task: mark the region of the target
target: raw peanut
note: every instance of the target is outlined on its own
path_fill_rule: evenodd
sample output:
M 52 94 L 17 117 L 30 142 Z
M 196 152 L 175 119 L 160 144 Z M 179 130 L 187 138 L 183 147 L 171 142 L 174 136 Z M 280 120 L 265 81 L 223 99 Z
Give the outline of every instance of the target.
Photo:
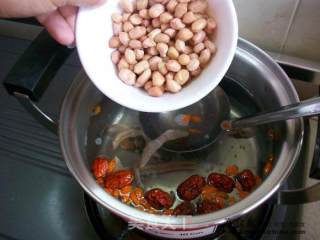
M 179 53 L 176 48 L 171 46 L 168 51 L 168 57 L 171 59 L 176 59 L 174 60 L 178 59 L 179 55 Z
M 191 57 L 190 59 L 189 55 L 185 54 L 181 54 L 178 59 L 179 63 L 184 66 L 188 65 L 190 63 Z
M 151 47 L 147 49 L 147 53 L 152 56 L 158 55 L 158 51 L 156 47 Z
M 161 73 L 157 71 L 156 71 L 152 73 L 152 80 L 153 86 L 161 87 L 164 84 L 165 80 L 165 79 Z
M 211 41 L 210 40 L 206 40 L 204 43 L 207 49 L 209 49 L 212 54 L 216 52 L 216 48 L 215 44 Z
M 134 65 L 136 64 L 131 64 L 130 63 L 129 68 L 132 72 L 134 69 Z
M 184 52 L 186 47 L 186 45 L 184 41 L 177 39 L 175 43 L 175 48 L 180 52 Z
M 124 58 L 121 58 L 118 64 L 118 66 L 117 66 L 119 71 L 123 69 L 128 69 L 129 67 L 129 65 Z
M 177 4 L 178 6 L 178 1 L 176 0 L 170 0 L 167 5 L 168 6 L 166 6 L 168 11 L 172 13 L 175 11 Z
M 195 71 L 198 67 L 199 69 L 200 63 L 200 62 L 197 58 L 193 58 L 193 60 L 192 58 L 190 62 L 187 66 L 187 69 L 190 71 Z
M 127 47 L 123 45 L 121 45 L 118 49 L 120 53 L 124 54 L 125 51 Z
M 150 19 L 148 10 L 147 9 L 143 9 L 139 11 L 139 16 L 144 19 Z
M 168 28 L 163 32 L 166 34 L 171 38 L 174 38 L 176 34 L 176 30 L 172 28 Z
M 143 42 L 143 48 L 147 48 L 154 47 L 156 46 L 156 42 L 154 41 L 150 38 L 146 38 Z
M 148 0 L 137 0 L 136 2 L 136 6 L 137 10 L 142 10 L 147 8 L 148 4 Z
M 161 26 L 160 27 L 162 32 L 164 32 L 169 26 L 169 24 L 165 23 L 166 24 L 161 24 Z
M 197 20 L 197 19 L 193 12 L 192 11 L 188 11 L 190 12 L 185 13 L 182 20 L 184 22 L 182 23 L 189 24 L 190 24 Z
M 148 54 L 146 54 L 143 56 L 143 60 L 147 60 L 148 61 L 152 56 Z
M 133 39 L 138 39 L 144 35 L 146 34 L 146 28 L 144 27 L 139 26 L 134 28 L 129 32 L 129 35 L 132 40 Z
M 122 23 L 113 23 L 113 31 L 114 35 L 119 35 L 119 34 L 122 30 Z
M 176 30 L 180 30 L 184 28 L 185 28 L 185 24 L 180 20 L 182 19 L 176 18 L 175 18 L 171 20 L 170 24 L 171 28 L 172 28 Z
M 136 14 L 132 14 L 129 18 L 129 21 L 134 25 L 140 25 L 142 23 L 142 19 L 139 15 L 135 13 Z
M 193 36 L 192 40 L 194 45 L 196 45 L 204 41 L 205 37 L 206 37 L 206 33 L 204 31 L 200 31 L 198 32 Z
M 156 47 L 161 57 L 166 57 L 167 55 L 168 49 L 168 45 L 164 43 L 160 43 L 162 42 L 158 43 Z
M 181 65 L 175 60 L 169 60 L 166 64 L 166 66 L 169 71 L 176 72 L 180 71 L 181 67 Z
M 161 33 L 161 29 L 157 29 L 159 28 L 152 30 L 148 35 L 149 38 L 154 39 L 156 35 L 160 34 Z
M 113 13 L 112 15 L 112 19 L 114 23 L 121 23 L 122 21 L 122 15 L 118 13 Z
M 184 53 L 186 54 L 190 54 L 194 51 L 193 50 L 190 46 L 186 46 L 184 49 Z
M 139 41 L 143 43 L 144 40 L 147 39 L 147 36 L 145 35 L 141 37 L 140 36 Z
M 158 69 L 158 65 L 162 60 L 163 59 L 158 56 L 155 56 L 149 59 L 149 64 L 152 71 L 154 71 Z
M 191 59 L 197 59 L 200 57 L 195 53 L 193 53 L 189 55 Z
M 193 12 L 196 13 L 205 13 L 206 9 L 207 11 L 208 5 L 207 0 L 196 0 L 194 1 L 193 1 L 189 4 L 188 9 Z
M 126 61 L 130 64 L 136 64 L 136 59 L 134 51 L 130 49 L 126 49 L 125 53 L 125 57 Z
M 156 18 L 152 19 L 152 26 L 155 28 L 159 28 L 161 25 L 160 19 L 159 18 Z
M 116 50 L 112 52 L 111 57 L 112 61 L 114 64 L 118 64 L 120 60 L 121 56 L 121 53 L 117 50 Z
M 207 33 L 212 33 L 215 29 L 216 27 L 216 23 L 214 19 L 210 18 L 207 20 L 207 25 L 206 29 L 205 29 Z
M 176 6 L 175 10 L 174 15 L 176 18 L 182 18 L 185 13 L 187 13 L 188 9 L 188 4 L 186 3 L 180 3 Z
M 147 28 L 147 33 L 150 34 L 148 33 L 152 32 L 153 28 L 150 24 Z
M 165 43 L 169 43 L 170 39 L 170 37 L 168 35 L 161 33 L 157 35 L 156 35 L 154 39 L 155 42 L 160 43 L 160 42 Z
M 204 49 L 201 53 L 199 59 L 201 66 L 204 67 L 209 62 L 211 57 L 211 53 L 209 49 Z
M 134 10 L 134 5 L 131 1 L 127 0 L 120 0 L 119 3 L 120 6 L 124 12 L 128 13 L 132 13 Z
M 196 76 L 200 75 L 201 71 L 201 68 L 200 67 L 195 70 L 190 72 L 192 77 L 196 77 Z
M 162 96 L 164 92 L 163 91 L 160 87 L 154 87 L 156 86 L 149 88 L 147 91 L 150 96 L 154 97 L 158 97 Z
M 205 47 L 204 43 L 200 43 L 196 45 L 193 49 L 195 53 L 199 54 Z
M 109 47 L 112 48 L 116 48 L 120 47 L 121 43 L 119 39 L 119 37 L 115 36 L 113 36 L 109 41 Z
M 146 27 L 146 28 L 150 26 L 150 21 L 146 19 L 145 18 L 142 22 L 142 26 Z
M 122 15 L 123 21 L 124 22 L 128 21 L 131 14 L 129 13 L 125 13 Z
M 138 40 L 130 40 L 129 45 L 130 48 L 134 49 L 138 49 L 142 48 L 142 43 Z
M 160 17 L 160 22 L 163 23 L 169 23 L 173 18 L 173 17 L 169 12 L 165 12 L 161 14 Z
M 160 62 L 158 65 L 158 69 L 159 71 L 163 76 L 167 74 L 168 72 L 167 67 L 166 69 L 166 64 L 164 62 Z
M 167 90 L 173 93 L 177 93 L 178 92 L 182 89 L 181 85 L 179 85 L 176 81 L 172 80 L 168 79 L 170 80 L 166 80 L 166 86 Z
M 171 80 L 175 79 L 174 78 L 174 74 L 172 72 L 168 72 L 170 73 L 167 73 L 165 77 L 166 79 L 166 81 Z
M 147 92 L 153 85 L 152 84 L 152 81 L 147 81 L 144 86 L 144 88 Z
M 130 40 L 129 35 L 127 32 L 120 32 L 119 35 L 119 39 L 121 43 L 125 46 L 126 46 L 128 45 Z
M 191 39 L 192 39 L 192 38 L 194 34 L 187 28 L 184 28 L 180 30 L 179 31 L 177 35 L 177 39 L 179 39 L 183 41 L 187 41 Z
M 135 65 L 134 70 L 135 73 L 139 75 L 145 71 L 145 70 L 149 69 L 150 65 L 149 67 L 149 62 L 146 60 L 142 60 L 144 61 L 141 61 Z
M 150 78 L 152 74 L 151 70 L 149 69 L 148 69 L 144 71 L 137 79 L 135 86 L 137 87 L 141 87 L 145 85 L 145 84 Z
M 139 62 L 140 59 L 141 61 L 144 56 L 144 51 L 140 49 L 136 49 L 134 50 L 136 57 L 136 58 Z
M 202 18 L 203 19 L 199 19 L 192 23 L 191 28 L 193 32 L 198 32 L 202 30 L 207 26 L 207 22 L 206 20 Z
M 190 76 L 189 72 L 185 69 L 180 70 L 175 76 L 174 79 L 178 84 L 182 86 L 183 85 L 189 80 Z
M 152 6 L 149 10 L 149 16 L 152 18 L 156 18 L 160 16 L 165 10 L 164 6 L 161 4 L 156 4 Z
M 128 32 L 132 30 L 134 27 L 131 23 L 132 22 L 128 22 L 128 21 L 124 23 L 123 26 L 123 30 L 124 32 Z
M 193 0 L 177 0 L 181 3 L 188 3 L 192 1 Z
M 127 69 L 124 68 L 119 71 L 119 77 L 125 84 L 130 85 L 134 85 L 136 80 L 136 76 L 131 70 Z

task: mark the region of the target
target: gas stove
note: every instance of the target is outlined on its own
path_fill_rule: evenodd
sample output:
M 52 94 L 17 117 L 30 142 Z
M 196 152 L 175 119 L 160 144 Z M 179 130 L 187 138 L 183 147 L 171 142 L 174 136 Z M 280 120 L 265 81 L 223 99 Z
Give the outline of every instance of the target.
M 0 108 L 2 113 L 0 117 L 0 160 L 1 164 L 0 175 L 1 188 L 0 197 L 0 238 L 25 240 L 38 239 L 57 239 L 61 240 L 74 239 L 80 240 L 85 239 L 95 240 L 104 239 L 125 239 L 132 240 L 155 239 L 133 227 L 116 217 L 85 194 L 70 174 L 62 158 L 57 137 L 33 119 L 31 115 L 17 102 L 15 98 L 9 96 L 1 85 L 0 90 Z M 301 219 L 301 210 L 304 205 L 281 205 L 277 193 L 268 202 L 241 218 L 218 227 L 214 235 L 207 237 L 203 239 L 297 239 L 305 234 L 305 224 Z M 312 118 L 305 121 L 304 145 L 299 159 L 293 171 L 280 190 L 304 188 L 311 164 L 319 154 L 315 152 L 318 127 L 318 118 Z M 55 79 L 43 98 L 41 104 L 47 109 L 51 109 L 50 115 L 57 117 L 58 113 L 54 106 L 61 100 L 68 85 L 80 68 L 80 64 L 67 64 L 55 75 Z M 304 99 L 320 95 L 318 85 L 310 82 L 312 71 L 297 67 L 293 67 L 288 64 L 282 64 L 283 68 L 294 82 L 301 99 Z M 72 59 L 76 58 L 74 53 Z M 54 96 L 55 101 L 51 101 Z

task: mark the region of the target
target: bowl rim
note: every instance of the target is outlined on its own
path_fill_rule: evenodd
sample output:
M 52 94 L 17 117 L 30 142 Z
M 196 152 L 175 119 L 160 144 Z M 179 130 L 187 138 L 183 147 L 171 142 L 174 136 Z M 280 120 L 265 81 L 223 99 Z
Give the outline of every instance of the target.
M 223 0 L 227 7 L 230 11 L 231 21 L 230 29 L 232 34 L 233 35 L 229 36 L 230 42 L 227 55 L 219 69 L 215 74 L 215 79 L 220 79 L 220 81 L 214 81 L 205 88 L 201 88 L 201 91 L 195 91 L 186 98 L 183 99 L 183 101 L 170 101 L 170 104 L 166 104 L 165 101 L 161 104 L 138 104 L 134 101 L 128 101 L 121 95 L 114 94 L 114 91 L 110 90 L 110 91 L 102 87 L 100 81 L 95 81 L 92 71 L 86 64 L 86 53 L 86 49 L 81 47 L 82 37 L 81 37 L 84 33 L 81 29 L 81 23 L 85 17 L 85 13 L 94 9 L 100 8 L 102 6 L 91 8 L 93 7 L 81 7 L 77 16 L 75 32 L 77 45 L 77 50 L 79 57 L 81 63 L 83 68 L 95 86 L 106 96 L 113 101 L 123 106 L 137 111 L 146 112 L 164 112 L 176 110 L 186 107 L 200 100 L 211 92 L 221 81 L 228 70 L 231 64 L 235 54 L 237 46 L 238 36 L 238 21 L 236 11 L 232 0 Z M 108 5 L 108 2 L 104 3 Z

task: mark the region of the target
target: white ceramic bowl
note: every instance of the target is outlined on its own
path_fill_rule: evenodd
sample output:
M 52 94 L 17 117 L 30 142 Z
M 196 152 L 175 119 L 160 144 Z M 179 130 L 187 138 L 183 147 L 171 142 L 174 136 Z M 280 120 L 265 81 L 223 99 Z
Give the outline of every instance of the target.
M 230 66 L 236 50 L 238 35 L 238 24 L 236 14 L 232 0 L 208 0 L 209 4 L 209 12 L 213 16 L 217 23 L 217 29 L 215 43 L 217 47 L 217 52 L 210 63 L 200 75 L 178 93 L 174 94 L 167 93 L 162 96 L 157 98 L 151 97 L 143 90 L 124 84 L 117 76 L 110 56 L 113 49 L 108 48 L 108 41 L 113 34 L 112 27 L 111 14 L 115 12 L 120 12 L 118 5 L 118 0 L 109 0 L 104 4 L 97 7 L 84 7 L 80 9 L 77 19 L 76 28 L 76 37 L 77 47 L 81 62 L 87 74 L 99 90 L 112 100 L 126 107 L 136 110 L 146 112 L 164 112 L 179 109 L 195 103 L 204 97 L 216 87 L 222 79 Z

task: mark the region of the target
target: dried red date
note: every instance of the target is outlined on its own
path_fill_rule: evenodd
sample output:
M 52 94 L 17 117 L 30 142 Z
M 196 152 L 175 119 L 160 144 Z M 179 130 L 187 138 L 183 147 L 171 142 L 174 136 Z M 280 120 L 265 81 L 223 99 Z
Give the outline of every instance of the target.
M 122 170 L 111 173 L 111 174 L 106 176 L 105 181 L 105 188 L 110 189 L 120 189 L 125 187 L 126 186 L 131 185 L 134 179 L 134 175 L 132 171 L 130 170 Z
M 177 193 L 180 199 L 187 201 L 189 201 L 193 200 L 198 197 L 201 193 L 203 188 L 206 184 L 205 178 L 198 175 L 193 175 L 187 179 L 179 185 L 177 189 Z
M 211 213 L 217 211 L 221 209 L 221 206 L 218 204 L 213 202 L 205 201 L 200 201 L 202 202 L 198 202 L 197 207 L 197 214 L 206 214 Z
M 254 175 L 250 170 L 246 169 L 241 172 L 235 177 L 238 182 L 239 182 L 241 186 L 243 191 L 249 192 L 255 187 L 256 183 L 256 179 Z
M 93 162 L 92 166 L 92 170 L 94 175 L 96 179 L 100 178 L 105 177 L 108 172 L 109 167 L 109 163 L 107 159 L 102 157 L 97 157 Z
M 235 183 L 232 178 L 226 175 L 218 173 L 211 173 L 208 177 L 207 181 L 209 185 L 213 186 L 218 189 L 218 190 L 223 192 L 230 193 L 232 192 L 235 186 Z
M 173 214 L 174 215 L 178 216 L 179 215 L 193 215 L 195 211 L 194 206 L 192 203 L 188 202 L 183 202 L 180 204 L 174 209 Z
M 173 205 L 174 201 L 170 194 L 158 188 L 157 188 L 149 190 L 145 194 L 145 198 L 148 203 L 154 208 L 158 210 L 167 209 L 171 207 Z

